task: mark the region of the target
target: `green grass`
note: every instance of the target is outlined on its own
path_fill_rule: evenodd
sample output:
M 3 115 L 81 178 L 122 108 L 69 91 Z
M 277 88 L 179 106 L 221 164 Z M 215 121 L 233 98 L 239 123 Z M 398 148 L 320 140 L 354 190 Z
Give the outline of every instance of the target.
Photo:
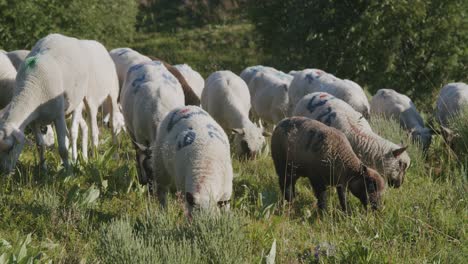
M 231 213 L 212 216 L 200 214 L 190 223 L 183 214 L 183 202 L 173 194 L 167 209 L 162 209 L 154 198 L 148 196 L 146 189 L 138 184 L 131 145 L 127 135 L 120 135 L 121 145 L 117 148 L 111 146 L 110 137 L 107 131 L 103 131 L 103 138 L 98 157 L 75 165 L 72 176 L 62 172 L 56 151 L 49 151 L 47 155 L 49 168 L 47 174 L 36 169 L 34 147 L 27 147 L 22 155 L 16 173 L 0 179 L 0 263 L 48 263 L 150 263 L 264 263 L 274 241 L 276 240 L 276 263 L 465 263 L 468 259 L 467 230 L 467 165 L 451 160 L 446 146 L 437 136 L 426 158 L 415 146 L 409 145 L 412 164 L 402 188 L 385 190 L 383 210 L 376 212 L 364 212 L 356 198 L 351 197 L 352 215 L 345 215 L 340 211 L 335 191 L 331 190 L 328 212 L 323 215 L 318 214 L 315 199 L 307 181 L 303 179 L 298 182 L 298 196 L 292 204 L 282 204 L 279 189 L 271 158 L 266 154 L 254 161 L 241 162 L 233 158 L 235 177 Z M 410 143 L 396 123 L 374 118 L 373 125 L 377 131 L 397 142 Z M 115 151 L 119 153 L 119 160 L 112 158 Z
M 233 25 L 209 25 L 200 29 L 185 30 L 173 33 L 161 33 L 141 34 L 136 37 L 132 46 L 135 49 L 144 54 L 154 56 L 167 61 L 173 64 L 179 64 L 186 63 L 201 74 L 205 78 L 214 71 L 221 70 L 230 70 L 238 74 L 247 66 L 256 65 L 262 60 L 262 56 L 256 47 L 255 38 L 252 24 L 244 23 Z

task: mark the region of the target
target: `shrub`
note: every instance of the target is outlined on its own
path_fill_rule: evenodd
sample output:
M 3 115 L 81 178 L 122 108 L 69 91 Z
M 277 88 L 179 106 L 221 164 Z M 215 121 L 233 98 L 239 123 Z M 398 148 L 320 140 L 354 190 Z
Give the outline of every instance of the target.
M 261 39 L 261 46 L 270 57 L 268 62 L 277 67 L 286 69 L 320 68 L 344 78 L 352 79 L 369 86 L 372 92 L 384 87 L 393 88 L 421 100 L 427 100 L 431 92 L 451 80 L 459 81 L 467 78 L 468 56 L 467 42 L 468 38 L 467 16 L 468 2 L 463 0 L 400 1 L 396 0 L 384 1 L 338 1 L 326 0 L 312 1 L 290 0 L 274 0 L 270 1 L 252 0 L 249 10 L 250 16 Z
M 6 50 L 23 49 L 29 49 L 41 38 L 51 33 L 60 33 L 80 38 L 95 39 L 111 46 L 122 45 L 131 41 L 133 37 L 137 8 L 135 0 L 83 0 L 79 1 L 67 0 L 38 0 L 34 1 L 24 0 L 9 1 L 7 0 L 0 0 L 0 39 L 2 40 L 1 47 Z

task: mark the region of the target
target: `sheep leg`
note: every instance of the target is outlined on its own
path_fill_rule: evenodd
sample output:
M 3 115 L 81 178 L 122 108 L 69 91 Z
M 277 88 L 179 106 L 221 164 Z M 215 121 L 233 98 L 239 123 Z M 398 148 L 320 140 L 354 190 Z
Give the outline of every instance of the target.
M 35 123 L 33 126 L 37 149 L 39 154 L 39 166 L 44 170 L 46 170 L 47 169 L 45 161 L 45 154 L 44 156 L 45 148 L 45 144 L 44 140 L 42 136 L 41 130 L 39 124 Z
M 110 102 L 110 123 L 112 131 L 112 137 L 114 146 L 118 146 L 118 140 L 117 136 L 119 132 L 120 128 L 119 129 L 118 124 L 117 115 L 119 114 L 119 110 L 118 106 L 117 99 L 110 96 L 108 96 L 107 101 Z M 115 158 L 118 158 L 118 153 L 116 150 L 115 154 Z
M 67 132 L 65 117 L 65 113 L 61 112 L 59 116 L 54 122 L 56 130 L 58 145 L 59 153 L 61 158 L 63 162 L 63 166 L 68 170 L 69 169 L 68 152 L 68 148 L 67 148 L 65 140 Z
M 76 161 L 78 156 L 77 149 L 78 132 L 78 128 L 79 124 L 82 119 L 82 113 L 83 103 L 80 103 L 77 107 L 73 112 L 72 117 L 71 126 L 70 133 L 71 131 L 72 150 L 72 161 Z
M 86 122 L 82 117 L 79 122 L 82 134 L 82 155 L 84 160 L 87 160 L 88 158 L 88 126 Z
M 322 185 L 318 185 L 313 187 L 314 193 L 318 201 L 317 202 L 317 206 L 321 212 L 322 211 L 325 210 L 327 206 L 327 198 L 326 187 Z
M 346 191 L 344 187 L 345 186 L 339 185 L 336 187 L 339 199 L 339 201 L 343 211 L 346 212 L 348 212 L 348 207 L 349 209 L 346 193 Z
M 288 201 L 290 203 L 295 196 L 295 185 L 297 178 L 294 174 L 293 165 L 289 163 L 284 165 L 283 164 L 279 165 L 277 169 L 279 175 L 284 175 L 283 177 L 279 177 L 279 184 L 284 196 L 284 199 Z
M 89 110 L 89 117 L 91 129 L 92 139 L 93 148 L 93 152 L 96 151 L 99 143 L 99 130 L 97 120 L 97 109 L 93 106 L 88 106 Z

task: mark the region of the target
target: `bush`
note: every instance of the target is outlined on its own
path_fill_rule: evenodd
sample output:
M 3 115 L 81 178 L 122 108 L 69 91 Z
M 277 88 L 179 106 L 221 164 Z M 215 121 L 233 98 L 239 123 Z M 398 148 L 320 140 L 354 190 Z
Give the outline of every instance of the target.
M 51 33 L 60 33 L 80 38 L 95 39 L 111 46 L 123 45 L 132 41 L 136 20 L 137 6 L 135 0 L 82 0 L 78 1 L 68 0 L 38 0 L 34 1 L 24 0 L 8 1 L 10 0 L 0 0 L 0 39 L 2 40 L 1 47 L 6 50 L 25 49 L 29 49 L 41 38 Z
M 340 77 L 352 79 L 369 86 L 372 92 L 384 87 L 393 88 L 420 100 L 428 99 L 432 92 L 450 81 L 460 81 L 467 78 L 468 66 L 468 32 L 466 10 L 468 10 L 468 2 L 463 0 L 400 1 L 396 0 L 384 1 L 365 1 L 361 0 L 347 1 L 317 0 L 319 1 L 281 0 L 264 1 L 252 0 L 249 9 L 250 16 L 261 38 L 261 45 L 270 57 L 268 64 L 284 69 L 320 68 L 335 74 Z

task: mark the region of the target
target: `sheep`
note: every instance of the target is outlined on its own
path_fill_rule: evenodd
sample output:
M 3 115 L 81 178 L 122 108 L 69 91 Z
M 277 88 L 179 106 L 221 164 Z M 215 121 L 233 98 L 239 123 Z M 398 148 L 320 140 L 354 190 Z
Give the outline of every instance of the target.
M 130 67 L 137 64 L 151 61 L 151 59 L 146 56 L 141 54 L 134 50 L 130 48 L 117 48 L 110 51 L 109 53 L 111 57 L 115 64 L 119 82 L 120 91 L 119 95 L 123 93 L 122 89 L 124 88 L 124 84 L 125 78 Z
M 439 123 L 442 129 L 441 132 L 444 138 L 453 149 L 454 146 L 454 141 L 459 135 L 453 131 L 450 127 L 450 123 L 451 119 L 455 118 L 463 112 L 464 108 L 468 106 L 468 85 L 459 81 L 458 83 L 450 83 L 444 86 L 441 90 L 438 97 L 436 102 L 435 115 L 436 119 Z
M 368 167 L 375 169 L 388 181 L 389 185 L 398 188 L 403 183 L 406 171 L 410 164 L 410 158 L 406 151 L 406 147 L 399 146 L 381 137 L 373 132 L 369 124 L 365 118 L 348 104 L 341 100 L 327 93 L 319 92 L 309 94 L 301 99 L 293 112 L 293 116 L 304 116 L 321 122 L 329 126 L 336 128 L 344 133 L 348 139 L 354 151 Z
M 19 68 L 22 62 L 23 62 L 30 52 L 29 50 L 14 50 L 16 51 L 11 51 L 6 53 L 6 54 L 12 63 L 16 70 L 19 70 Z
M 356 111 L 360 112 L 367 120 L 369 117 L 369 102 L 362 88 L 354 82 L 346 79 L 344 80 L 338 78 L 333 75 L 317 69 L 306 69 L 296 73 L 290 85 L 288 94 L 289 94 L 290 113 L 293 111 L 295 106 L 300 99 L 306 95 L 313 92 L 326 92 L 344 101 L 353 107 Z
M 65 167 L 69 169 L 68 152 L 65 140 L 67 131 L 65 116 L 73 112 L 83 101 L 86 92 L 88 77 L 88 66 L 80 46 L 79 41 L 75 38 L 68 37 L 58 34 L 51 34 L 37 42 L 26 59 L 21 65 L 16 78 L 16 86 L 12 100 L 3 118 L 0 122 L 0 150 L 1 170 L 9 172 L 14 168 L 25 142 L 24 129 L 31 124 L 36 135 L 40 129 L 39 125 L 54 122 L 58 141 L 59 153 Z M 39 139 L 37 139 L 41 167 L 45 167 L 44 148 Z
M 427 150 L 431 142 L 432 137 L 432 133 L 431 129 L 424 127 L 424 122 L 421 116 L 417 110 L 414 104 L 408 96 L 399 93 L 392 89 L 379 89 L 372 98 L 370 105 L 371 106 L 370 111 L 372 115 L 379 115 L 388 118 L 392 118 L 399 121 L 400 125 L 404 130 L 408 131 L 413 139 L 421 143 L 423 150 Z
M 0 109 L 5 108 L 10 102 L 13 96 L 15 88 L 15 80 L 17 72 L 15 68 L 6 54 L 0 53 Z
M 308 177 L 316 197 L 319 210 L 326 209 L 326 202 L 327 198 L 326 191 L 327 186 L 336 186 L 339 199 L 343 211 L 347 211 L 346 190 L 350 189 L 351 193 L 359 199 L 366 209 L 370 200 L 372 209 L 377 209 L 380 204 L 380 200 L 385 184 L 379 173 L 363 164 L 355 154 L 348 140 L 344 134 L 333 127 L 329 127 L 322 123 L 305 117 L 293 117 L 285 119 L 278 123 L 272 135 L 271 152 L 280 187 L 285 199 L 290 202 L 295 195 L 295 183 L 299 177 Z
M 260 72 L 267 73 L 272 73 L 274 74 L 279 72 L 281 71 L 279 71 L 272 67 L 260 65 L 255 65 L 257 66 L 252 66 L 248 67 L 241 72 L 240 75 L 241 79 L 243 79 L 246 84 L 249 85 L 250 82 L 256 73 Z M 251 90 L 251 86 L 248 86 L 249 90 L 251 97 L 255 97 L 255 90 Z M 281 72 L 282 73 L 284 74 L 285 73 Z
M 287 116 L 289 98 L 288 97 L 288 89 L 293 77 L 281 72 L 265 72 L 259 71 L 253 75 L 248 85 L 251 95 L 252 115 L 256 118 L 258 118 L 264 121 L 268 124 L 276 125 L 280 121 Z
M 205 87 L 202 93 L 202 106 L 223 128 L 226 132 L 230 130 L 235 134 L 234 139 L 234 143 L 237 154 L 241 157 L 250 158 L 255 158 L 256 154 L 260 152 L 265 142 L 262 129 L 258 127 L 249 120 L 249 111 L 251 107 L 250 100 L 250 96 L 247 85 L 241 78 L 230 71 L 217 71 L 209 76 L 205 83 Z
M 156 141 L 152 146 L 153 153 L 152 162 L 154 170 L 153 179 L 160 202 L 165 205 L 167 190 L 174 189 L 185 194 L 186 206 L 189 217 L 194 208 L 206 209 L 218 207 L 228 209 L 232 190 L 233 172 L 228 138 L 223 130 L 207 112 L 196 106 L 183 106 L 170 111 L 159 126 Z
M 105 47 L 101 43 L 91 40 L 80 40 L 80 44 L 83 51 L 86 56 L 89 74 L 88 83 L 86 90 L 85 100 L 85 104 L 81 104 L 72 119 L 71 131 L 72 145 L 72 154 L 73 160 L 77 160 L 77 150 L 76 143 L 78 135 L 78 125 L 82 126 L 83 136 L 83 157 L 87 160 L 87 135 L 84 133 L 88 131 L 86 122 L 83 121 L 80 108 L 86 107 L 91 127 L 92 144 L 94 148 L 98 148 L 99 138 L 99 129 L 97 121 L 97 116 L 99 108 L 106 100 L 110 106 L 110 117 L 114 144 L 117 143 L 117 135 L 121 128 L 116 126 L 116 118 L 119 112 L 117 101 L 119 93 L 119 85 L 116 70 L 114 63 Z
M 157 126 L 161 122 L 168 112 L 177 107 L 184 105 L 184 96 L 182 88 L 180 84 L 177 80 L 166 68 L 162 62 L 158 61 L 151 61 L 133 65 L 128 71 L 124 84 L 123 93 L 121 96 L 121 104 L 124 117 L 128 132 L 132 140 L 136 153 L 136 157 L 137 169 L 140 183 L 147 184 L 149 178 L 152 174 L 151 163 L 151 152 L 149 148 L 156 139 L 157 133 Z
M 199 98 L 201 98 L 201 96 L 205 83 L 205 82 L 202 76 L 196 71 L 192 69 L 189 65 L 185 64 L 177 64 L 179 65 L 174 65 L 174 66 L 183 76 L 187 82 L 192 88 L 198 97 Z

